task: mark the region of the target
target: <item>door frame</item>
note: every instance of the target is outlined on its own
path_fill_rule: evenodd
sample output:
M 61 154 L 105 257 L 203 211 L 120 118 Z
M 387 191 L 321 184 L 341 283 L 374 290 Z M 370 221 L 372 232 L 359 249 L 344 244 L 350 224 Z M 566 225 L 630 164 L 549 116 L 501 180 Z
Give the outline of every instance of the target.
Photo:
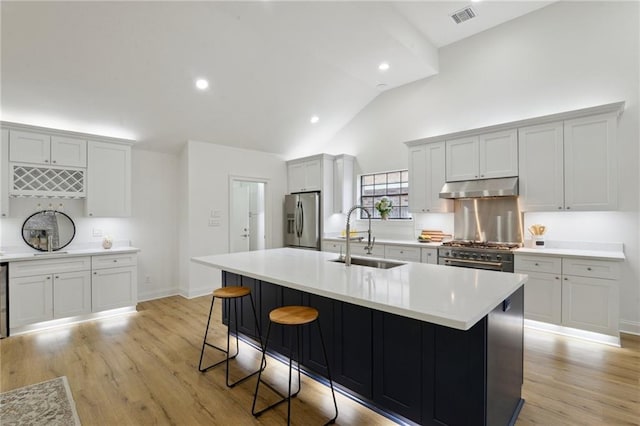
M 228 237 L 228 246 L 227 251 L 230 252 L 232 243 L 232 234 L 231 219 L 233 212 L 234 201 L 233 197 L 234 195 L 233 186 L 234 182 L 264 183 L 264 206 L 265 212 L 264 216 L 265 224 L 265 249 L 269 249 L 272 248 L 272 239 L 271 235 L 272 231 L 271 220 L 271 212 L 272 210 L 270 192 L 270 179 L 266 178 L 235 175 L 230 174 L 228 182 L 229 201 L 228 212 L 229 216 Z

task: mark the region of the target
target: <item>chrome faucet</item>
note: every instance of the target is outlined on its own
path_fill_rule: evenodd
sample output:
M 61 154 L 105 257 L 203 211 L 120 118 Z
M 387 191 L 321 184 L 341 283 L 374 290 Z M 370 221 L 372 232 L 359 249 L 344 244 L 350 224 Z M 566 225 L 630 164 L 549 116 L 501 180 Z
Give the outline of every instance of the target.
M 369 255 L 372 254 L 372 250 L 375 243 L 375 236 L 372 240 L 371 231 L 371 215 L 369 211 L 363 206 L 355 205 L 348 212 L 346 222 L 346 251 L 344 263 L 346 267 L 351 265 L 350 238 L 350 217 L 353 211 L 357 209 L 361 209 L 367 214 L 368 218 L 368 232 L 367 246 L 365 246 L 365 249 Z

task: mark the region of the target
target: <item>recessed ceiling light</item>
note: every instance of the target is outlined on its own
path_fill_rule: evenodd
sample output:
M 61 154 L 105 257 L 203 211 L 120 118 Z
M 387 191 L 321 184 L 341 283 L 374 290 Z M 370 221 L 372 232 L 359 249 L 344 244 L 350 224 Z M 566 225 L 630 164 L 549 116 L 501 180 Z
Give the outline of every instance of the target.
M 384 71 L 388 70 L 390 66 L 389 65 L 387 62 L 383 62 L 379 64 L 378 68 L 380 71 Z
M 319 121 L 319 117 L 316 115 L 315 115 L 311 117 L 310 122 L 313 124 L 315 124 Z
M 197 79 L 195 83 L 196 87 L 200 90 L 204 90 L 208 88 L 209 86 L 209 82 L 205 79 L 200 78 L 202 79 Z

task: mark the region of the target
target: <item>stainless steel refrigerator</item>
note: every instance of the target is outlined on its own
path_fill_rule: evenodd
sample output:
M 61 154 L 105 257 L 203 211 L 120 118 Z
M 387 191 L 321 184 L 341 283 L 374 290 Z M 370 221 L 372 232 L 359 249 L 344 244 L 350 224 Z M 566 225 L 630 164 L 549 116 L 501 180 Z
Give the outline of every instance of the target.
M 321 250 L 321 244 L 320 233 L 321 227 L 320 198 L 320 192 L 304 193 L 285 195 L 284 211 L 284 242 L 285 246 Z

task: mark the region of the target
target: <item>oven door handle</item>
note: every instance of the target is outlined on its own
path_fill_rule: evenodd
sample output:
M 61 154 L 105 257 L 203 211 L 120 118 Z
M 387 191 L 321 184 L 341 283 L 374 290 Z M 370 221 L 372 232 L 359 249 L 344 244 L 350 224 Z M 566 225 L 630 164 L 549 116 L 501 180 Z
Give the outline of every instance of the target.
M 492 262 L 476 260 L 454 259 L 445 259 L 445 264 L 450 264 L 451 262 L 455 262 L 471 264 L 480 264 L 489 266 L 502 267 L 503 263 L 501 262 Z

